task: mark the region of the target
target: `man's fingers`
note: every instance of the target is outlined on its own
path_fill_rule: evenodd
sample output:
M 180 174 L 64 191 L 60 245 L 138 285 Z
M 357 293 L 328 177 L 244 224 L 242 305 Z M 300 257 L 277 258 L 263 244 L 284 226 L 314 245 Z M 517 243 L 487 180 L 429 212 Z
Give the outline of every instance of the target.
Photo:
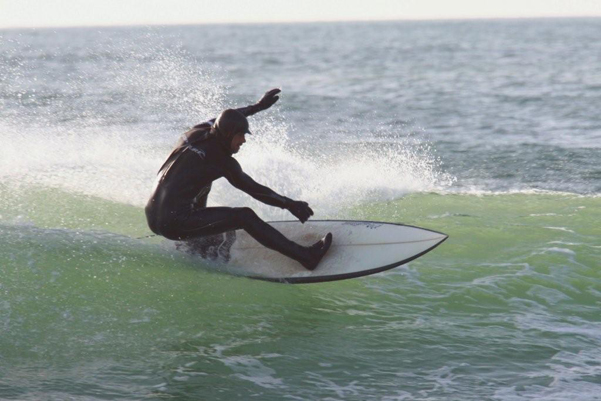
M 313 210 L 309 207 L 308 203 L 303 201 L 295 201 L 294 206 L 289 209 L 295 217 L 297 217 L 301 223 L 305 222 L 314 214 Z
M 306 208 L 306 212 L 308 216 L 312 216 L 314 213 L 313 211 L 309 206 L 307 202 L 302 202 L 304 207 Z
M 257 102 L 257 104 L 260 108 L 260 110 L 265 110 L 269 108 L 279 100 L 279 96 L 275 96 L 282 91 L 281 90 L 277 88 L 275 88 L 265 93 L 261 99 Z
M 310 208 L 307 202 L 302 202 L 304 207 L 305 207 L 304 213 L 307 219 L 314 214 L 313 210 Z

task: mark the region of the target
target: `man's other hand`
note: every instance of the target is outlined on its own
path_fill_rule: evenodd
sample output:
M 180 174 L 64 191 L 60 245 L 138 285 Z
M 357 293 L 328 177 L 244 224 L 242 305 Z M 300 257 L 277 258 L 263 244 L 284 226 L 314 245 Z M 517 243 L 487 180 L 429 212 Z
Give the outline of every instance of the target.
M 265 110 L 269 108 L 279 100 L 279 96 L 277 96 L 281 91 L 280 89 L 276 88 L 265 93 L 261 99 L 256 103 L 256 105 L 259 111 Z
M 314 214 L 312 210 L 309 206 L 307 202 L 299 201 L 292 201 L 290 205 L 288 206 L 288 210 L 303 223 L 305 222 Z

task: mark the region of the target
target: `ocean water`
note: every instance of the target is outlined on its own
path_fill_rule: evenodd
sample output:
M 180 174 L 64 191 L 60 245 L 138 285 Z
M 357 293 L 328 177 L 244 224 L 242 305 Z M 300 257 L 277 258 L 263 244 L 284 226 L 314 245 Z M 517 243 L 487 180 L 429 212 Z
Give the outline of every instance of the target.
M 234 400 L 601 400 L 601 106 L 601 19 L 552 19 L 542 20 L 293 24 L 0 30 L 0 399 L 15 400 Z M 447 233 L 451 237 L 433 252 L 404 266 L 370 277 L 322 284 L 280 285 L 224 275 L 154 239 L 137 239 L 150 234 L 142 212 L 157 170 L 180 134 L 193 125 L 217 115 L 223 108 L 249 105 L 272 87 L 282 87 L 281 102 L 250 120 L 253 135 L 236 156 L 250 176 L 283 194 L 309 202 L 319 218 L 363 219 L 407 223 Z M 208 202 L 213 205 L 251 206 L 266 219 L 290 219 L 285 212 L 259 204 L 223 182 L 217 182 Z

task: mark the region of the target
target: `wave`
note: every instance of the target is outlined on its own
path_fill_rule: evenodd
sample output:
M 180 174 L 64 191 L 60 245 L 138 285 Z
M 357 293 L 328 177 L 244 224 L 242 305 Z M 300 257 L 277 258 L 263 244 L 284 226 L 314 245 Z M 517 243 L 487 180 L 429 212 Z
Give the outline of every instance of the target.
M 310 391 L 293 380 L 299 365 L 312 372 L 313 390 L 322 394 L 333 389 L 328 378 L 338 369 L 358 375 L 366 369 L 339 362 L 341 348 L 364 366 L 399 372 L 395 379 L 418 372 L 430 388 L 443 379 L 445 392 L 466 391 L 474 374 L 484 369 L 506 369 L 505 358 L 511 358 L 513 370 L 507 374 L 525 384 L 520 390 L 503 382 L 494 386 L 498 399 L 514 399 L 516 394 L 551 397 L 570 393 L 574 387 L 588 394 L 597 387 L 588 380 L 599 368 L 589 364 L 599 346 L 597 310 L 601 280 L 597 198 L 551 194 L 513 194 L 486 196 L 452 194 L 414 193 L 390 202 L 373 203 L 346 210 L 346 217 L 410 223 L 446 232 L 451 237 L 437 250 L 406 265 L 371 277 L 318 285 L 291 286 L 262 282 L 217 273 L 201 260 L 178 252 L 163 243 L 131 238 L 144 225 L 141 208 L 92 197 L 42 189 L 31 195 L 41 202 L 28 210 L 28 219 L 2 212 L 0 255 L 0 351 L 6 366 L 1 393 L 20 399 L 35 399 L 32 387 L 54 395 L 57 387 L 72 394 L 73 390 L 60 373 L 76 369 L 75 377 L 95 392 L 105 386 L 123 398 L 180 394 L 224 377 L 237 383 L 236 392 L 260 390 L 274 399 L 283 390 Z M 398 353 L 419 363 L 399 371 Z M 375 391 L 367 381 L 351 390 L 360 396 Z M 444 358 L 444 367 L 430 362 L 452 350 L 453 358 Z M 32 371 L 44 372 L 43 377 L 28 375 L 27 385 L 23 386 L 23 373 Z M 125 374 L 128 386 L 116 385 Z

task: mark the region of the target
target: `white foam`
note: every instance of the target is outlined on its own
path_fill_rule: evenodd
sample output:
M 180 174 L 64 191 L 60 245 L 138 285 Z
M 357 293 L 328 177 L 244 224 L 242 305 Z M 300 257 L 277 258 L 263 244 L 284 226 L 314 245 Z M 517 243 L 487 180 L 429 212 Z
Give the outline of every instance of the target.
M 542 227 L 544 228 L 552 230 L 562 231 L 571 233 L 575 233 L 574 231 L 564 227 L 554 227 L 551 226 L 547 227 Z
M 0 120 L 0 180 L 14 184 L 46 186 L 143 207 L 149 196 L 157 170 L 180 135 L 192 125 L 216 116 L 223 108 L 232 106 L 220 74 L 181 51 L 162 48 L 160 38 L 151 35 L 139 43 L 120 42 L 99 50 L 122 55 L 126 59 L 91 67 L 68 84 L 78 91 L 96 93 L 89 75 L 96 74 L 111 81 L 110 92 L 126 98 L 115 102 L 104 98 L 110 94 L 101 92 L 102 98 L 91 97 L 76 104 L 78 114 L 69 121 L 57 123 L 53 115 L 44 115 L 43 109 L 37 109 L 35 122 L 23 116 Z M 332 215 L 341 208 L 361 203 L 393 200 L 411 192 L 442 191 L 454 182 L 453 177 L 440 171 L 440 163 L 427 141 L 415 135 L 404 135 L 402 128 L 374 127 L 374 132 L 364 132 L 362 142 L 328 142 L 327 137 L 337 138 L 336 132 L 307 133 L 312 142 L 290 139 L 290 133 L 296 129 L 278 111 L 278 107 L 250 118 L 254 133 L 237 157 L 245 170 L 259 182 L 286 196 L 307 201 L 319 215 Z M 221 180 L 215 185 L 209 201 L 213 205 L 252 206 L 268 218 L 291 218 L 288 214 L 258 203 Z M 125 107 L 128 97 L 135 97 L 135 109 L 130 110 L 140 121 L 128 124 L 129 110 L 123 112 L 124 123 L 110 113 L 121 104 Z
M 286 388 L 281 378 L 276 377 L 276 371 L 264 365 L 257 359 L 248 355 L 237 355 L 239 356 L 224 357 L 219 360 L 235 372 L 233 376 L 246 381 L 249 381 L 261 387 L 269 389 L 281 389 Z
M 384 151 L 360 147 L 334 158 L 326 154 L 313 152 L 287 138 L 287 124 L 266 120 L 257 124 L 257 134 L 250 138 L 236 157 L 246 171 L 257 181 L 288 197 L 307 201 L 321 214 L 331 214 L 342 207 L 364 202 L 393 200 L 409 192 L 433 191 L 449 184 L 453 179 L 437 171 L 437 166 L 428 153 L 417 145 L 398 143 Z M 0 150 L 0 176 L 5 182 L 52 187 L 138 206 L 144 205 L 150 192 L 158 168 L 170 150 L 170 145 L 157 144 L 150 146 L 147 133 L 139 132 L 124 132 L 122 127 L 80 127 L 76 125 L 46 128 L 0 127 L 0 139 L 4 145 Z M 259 204 L 222 180 L 215 185 L 210 198 L 210 205 L 252 205 L 267 216 L 280 217 L 278 211 Z M 172 133 L 174 143 L 179 134 Z M 316 144 L 317 149 L 327 145 Z
M 342 145 L 322 143 L 316 143 L 312 149 L 303 149 L 301 145 L 288 139 L 282 127 L 272 126 L 268 128 L 276 132 L 269 132 L 259 138 L 251 138 L 237 157 L 245 170 L 259 182 L 272 188 L 285 196 L 308 201 L 319 214 L 326 215 L 334 213 L 341 208 L 371 201 L 390 201 L 411 192 L 433 191 L 447 185 L 453 180 L 450 176 L 438 172 L 436 162 L 419 143 L 410 144 L 398 142 L 384 149 L 373 148 L 368 145 L 358 145 L 345 148 L 341 154 L 330 147 Z M 215 186 L 217 196 L 214 198 L 216 203 L 225 203 L 234 199 L 239 203 L 248 202 L 248 196 L 240 194 L 230 186 Z M 274 218 L 279 217 L 263 206 L 255 202 L 254 206 Z M 273 136 L 279 138 L 277 141 L 272 140 Z
M 147 37 L 137 38 L 135 42 L 128 39 L 97 45 L 96 52 L 116 55 L 120 57 L 108 57 L 99 63 L 82 67 L 62 82 L 61 93 L 86 94 L 81 99 L 63 105 L 61 98 L 49 101 L 52 107 L 23 106 L 0 120 L 0 180 L 9 184 L 45 186 L 140 206 L 145 204 L 155 178 L 156 172 L 181 133 L 204 118 L 214 117 L 224 106 L 225 90 L 215 79 L 219 74 L 203 63 L 193 59 L 184 52 L 164 47 L 160 38 L 149 32 Z M 22 78 L 15 90 L 25 92 L 38 84 Z M 98 86 L 103 79 L 110 82 L 110 88 L 99 92 Z M 58 108 L 68 117 L 58 118 L 50 112 Z M 173 118 L 181 121 L 181 127 L 175 128 Z M 50 88 L 52 83 L 45 81 L 44 85 Z
M 572 250 L 567 248 L 554 247 L 550 247 L 552 248 L 547 248 L 543 251 L 546 252 L 550 252 L 561 253 L 573 256 L 573 255 L 577 254 Z
M 460 185 L 458 186 L 446 187 L 441 190 L 433 191 L 435 192 L 443 194 L 469 195 L 480 196 L 493 196 L 516 195 L 540 195 L 563 196 L 568 196 L 578 198 L 596 198 L 601 197 L 601 193 L 591 194 L 582 194 L 571 192 L 550 190 L 531 188 L 512 188 L 504 190 L 492 190 L 477 186 L 468 186 Z
M 495 399 L 506 401 L 532 399 L 548 401 L 563 400 L 572 400 L 587 401 L 598 400 L 601 389 L 601 386 L 596 379 L 601 375 L 601 366 L 599 362 L 601 355 L 600 351 L 596 349 L 589 349 L 576 352 L 561 351 L 552 357 L 546 368 L 525 374 L 526 377 L 551 380 L 547 386 L 535 385 L 527 385 L 520 389 L 512 385 L 495 390 Z

